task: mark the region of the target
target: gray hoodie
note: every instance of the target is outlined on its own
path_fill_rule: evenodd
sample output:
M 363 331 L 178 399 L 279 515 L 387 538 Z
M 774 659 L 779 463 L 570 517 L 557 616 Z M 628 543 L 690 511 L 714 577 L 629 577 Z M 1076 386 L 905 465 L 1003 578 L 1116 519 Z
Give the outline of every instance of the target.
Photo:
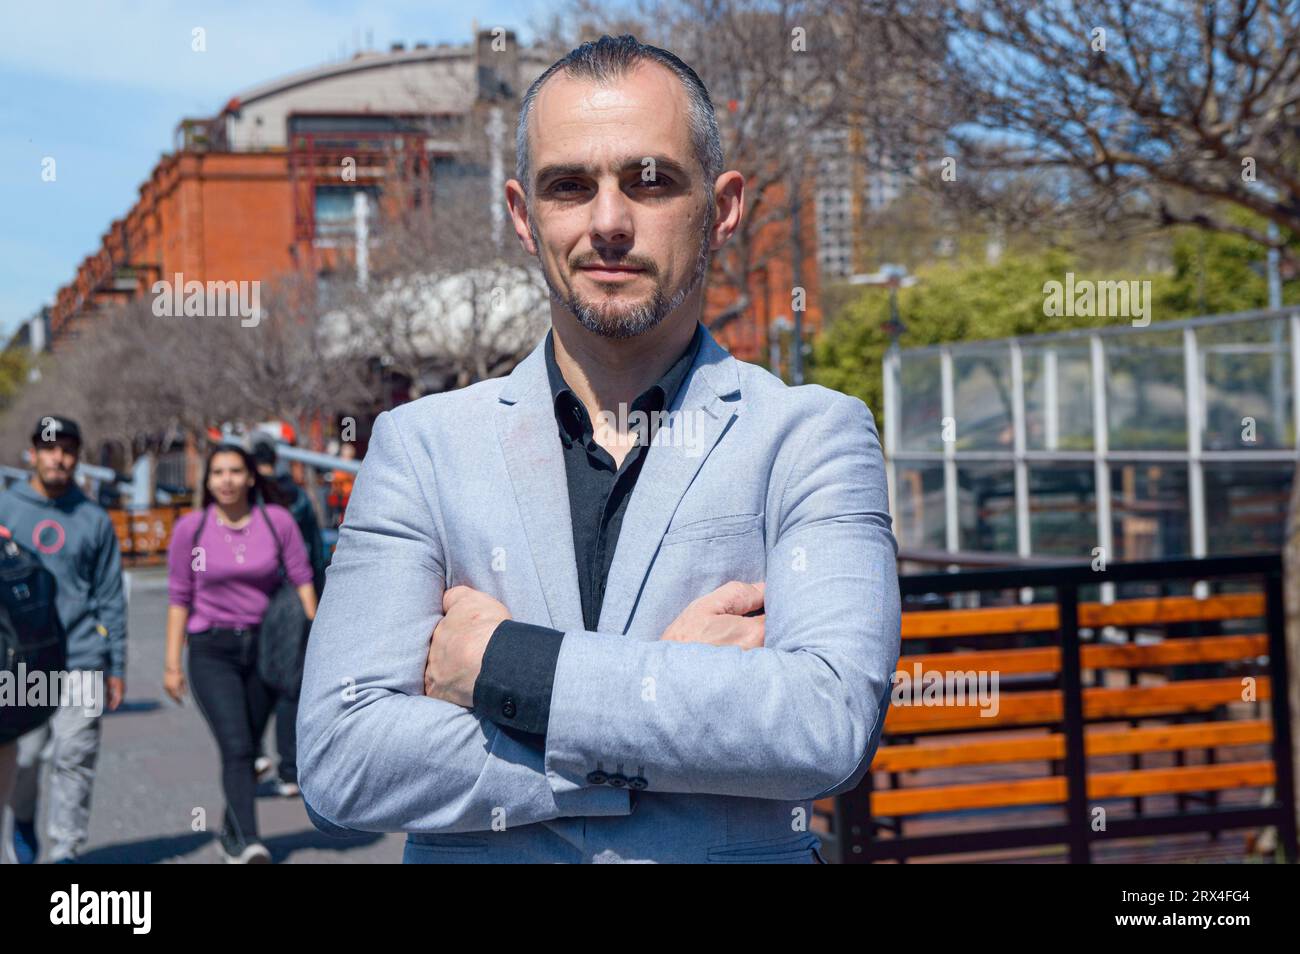
M 124 676 L 126 663 L 126 615 L 119 544 L 108 513 L 85 496 L 74 484 L 60 498 L 46 498 L 25 482 L 18 482 L 0 494 L 0 524 L 9 529 L 15 541 L 35 552 L 57 580 L 57 610 L 67 632 L 68 669 L 103 669 L 106 676 Z

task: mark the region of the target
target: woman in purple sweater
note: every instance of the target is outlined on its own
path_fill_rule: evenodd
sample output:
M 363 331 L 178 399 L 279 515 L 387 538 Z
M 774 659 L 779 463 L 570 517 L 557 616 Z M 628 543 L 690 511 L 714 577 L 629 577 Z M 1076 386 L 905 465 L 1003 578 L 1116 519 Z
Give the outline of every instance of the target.
M 182 702 L 187 682 L 181 664 L 183 646 L 189 643 L 189 676 L 196 702 L 219 746 L 226 808 L 219 844 L 228 863 L 270 862 L 270 853 L 259 840 L 256 821 L 254 760 L 259 746 L 255 727 L 263 725 L 274 696 L 257 672 L 258 627 L 280 582 L 277 543 L 288 578 L 295 587 L 309 620 L 317 609 L 313 574 L 304 542 L 289 511 L 269 500 L 273 490 L 266 486 L 250 455 L 240 445 L 220 444 L 209 455 L 205 466 L 203 508 L 178 519 L 173 530 L 168 556 L 169 578 L 165 689 L 176 702 Z

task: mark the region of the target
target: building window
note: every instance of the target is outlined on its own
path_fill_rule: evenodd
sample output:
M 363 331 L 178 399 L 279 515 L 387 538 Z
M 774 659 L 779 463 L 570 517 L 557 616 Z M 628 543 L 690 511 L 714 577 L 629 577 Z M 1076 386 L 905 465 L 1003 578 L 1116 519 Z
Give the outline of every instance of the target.
M 369 203 L 370 215 L 368 219 L 368 227 L 372 235 L 378 224 L 376 214 L 379 192 L 376 186 L 336 186 L 316 186 L 314 208 L 316 240 L 328 244 L 351 241 L 355 234 L 355 195 L 359 192 L 365 194 Z

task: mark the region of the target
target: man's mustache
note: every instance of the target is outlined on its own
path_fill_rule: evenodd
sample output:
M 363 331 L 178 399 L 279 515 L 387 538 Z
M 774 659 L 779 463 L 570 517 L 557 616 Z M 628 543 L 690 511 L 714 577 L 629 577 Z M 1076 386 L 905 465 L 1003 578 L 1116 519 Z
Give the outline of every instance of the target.
M 635 259 L 625 258 L 607 262 L 600 259 L 588 260 L 577 263 L 574 267 L 579 269 L 584 268 L 625 268 L 629 269 L 636 268 L 652 274 L 656 271 L 655 266 L 651 263 Z

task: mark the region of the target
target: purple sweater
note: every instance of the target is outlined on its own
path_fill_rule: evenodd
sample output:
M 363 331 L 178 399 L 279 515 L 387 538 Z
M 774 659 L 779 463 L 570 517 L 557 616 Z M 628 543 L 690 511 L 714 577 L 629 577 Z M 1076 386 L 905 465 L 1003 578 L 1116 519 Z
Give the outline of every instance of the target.
M 192 511 L 179 519 L 173 529 L 168 557 L 169 604 L 190 610 L 185 631 L 191 634 L 214 626 L 249 627 L 260 623 L 279 581 L 276 545 L 265 519 L 255 506 L 249 524 L 237 531 L 218 525 L 216 504 L 208 506 L 207 517 L 197 545 L 203 548 L 206 568 L 201 572 L 193 571 L 192 541 L 203 511 Z M 314 578 L 302 537 L 291 514 L 281 506 L 269 504 L 265 508 L 279 540 L 288 577 L 295 586 L 311 583 Z

